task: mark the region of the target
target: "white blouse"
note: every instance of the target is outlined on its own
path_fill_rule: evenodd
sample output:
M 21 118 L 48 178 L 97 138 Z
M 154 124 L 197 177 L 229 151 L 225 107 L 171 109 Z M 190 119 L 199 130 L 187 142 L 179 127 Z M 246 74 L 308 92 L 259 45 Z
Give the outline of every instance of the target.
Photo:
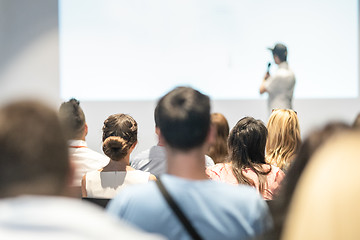
M 87 197 L 98 198 L 112 198 L 120 191 L 125 187 L 130 185 L 137 184 L 146 183 L 149 181 L 150 173 L 138 170 L 132 171 L 113 171 L 109 172 L 95 171 L 88 172 L 85 177 L 86 179 L 86 187 Z

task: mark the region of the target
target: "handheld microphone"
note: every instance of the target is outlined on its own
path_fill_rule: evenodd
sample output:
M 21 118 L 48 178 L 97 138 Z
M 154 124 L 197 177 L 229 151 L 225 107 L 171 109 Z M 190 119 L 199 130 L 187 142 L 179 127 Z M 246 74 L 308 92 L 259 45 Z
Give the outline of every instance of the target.
M 271 65 L 271 62 L 268 62 L 267 69 L 267 73 L 269 73 Z

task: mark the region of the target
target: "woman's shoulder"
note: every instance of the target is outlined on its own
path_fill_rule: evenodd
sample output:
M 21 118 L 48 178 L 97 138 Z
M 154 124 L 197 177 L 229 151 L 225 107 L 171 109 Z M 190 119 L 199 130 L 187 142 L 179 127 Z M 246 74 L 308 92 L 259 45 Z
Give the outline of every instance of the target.
M 267 177 L 267 181 L 270 188 L 274 188 L 273 187 L 277 188 L 285 177 L 285 174 L 279 167 L 272 165 L 267 164 L 267 166 L 263 166 L 265 170 L 266 169 L 269 169 L 269 171 L 271 166 L 271 170 L 269 173 Z
M 219 163 L 212 166 L 206 168 L 206 172 L 209 177 L 214 180 L 218 180 L 225 181 L 225 183 L 228 179 L 228 177 L 233 177 L 233 174 L 231 168 L 231 164 L 225 163 Z
M 152 173 L 144 171 L 135 169 L 136 170 L 127 171 L 128 173 L 140 175 L 149 175 Z
M 285 176 L 285 175 L 284 171 L 280 168 L 276 166 L 272 165 L 271 166 L 271 173 L 278 175 L 282 175 Z
M 230 169 L 231 169 L 231 165 L 227 163 L 218 163 L 212 166 L 210 166 L 206 168 L 206 172 L 213 172 L 220 173 L 224 171 L 226 171 Z
M 224 167 L 228 164 L 222 163 L 218 163 L 212 166 L 207 167 L 207 169 L 219 169 L 226 168 Z
M 147 180 L 147 182 L 150 178 L 150 176 L 154 176 L 149 172 L 147 172 L 140 170 L 135 170 L 137 169 L 133 170 L 127 171 L 127 178 L 138 178 L 140 181 L 140 179 Z
M 92 178 L 93 177 L 100 176 L 101 171 L 97 170 L 93 170 L 91 171 L 85 172 L 87 173 L 83 176 L 86 176 L 86 178 Z
M 270 164 L 262 164 L 262 166 L 263 170 L 267 171 L 270 170 L 269 174 L 274 175 L 285 175 L 285 174 L 282 169 L 274 165 Z

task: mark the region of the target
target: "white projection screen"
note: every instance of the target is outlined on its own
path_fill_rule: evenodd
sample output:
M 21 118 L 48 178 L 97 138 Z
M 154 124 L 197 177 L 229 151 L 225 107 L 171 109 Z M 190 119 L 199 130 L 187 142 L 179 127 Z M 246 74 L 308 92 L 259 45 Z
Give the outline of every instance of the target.
M 268 61 L 273 62 L 271 53 L 267 48 L 280 41 L 288 46 L 288 61 L 296 76 L 295 98 L 358 98 L 358 0 L 341 1 L 337 0 L 242 0 L 127 0 L 59 0 L 60 69 L 61 98 L 66 99 L 73 97 L 87 101 L 119 101 L 152 100 L 156 99 L 175 86 L 184 85 L 195 87 L 215 99 L 261 99 L 258 88 L 265 73 Z M 276 65 L 272 63 L 271 72 L 276 69 Z

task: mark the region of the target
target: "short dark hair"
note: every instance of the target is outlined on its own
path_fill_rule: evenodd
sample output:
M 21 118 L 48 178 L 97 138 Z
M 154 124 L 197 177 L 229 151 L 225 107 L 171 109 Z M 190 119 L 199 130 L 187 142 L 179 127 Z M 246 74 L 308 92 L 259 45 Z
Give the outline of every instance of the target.
M 159 127 L 159 117 L 158 108 L 158 104 L 155 108 L 154 115 L 155 127 Z
M 280 43 L 277 43 L 274 47 L 273 49 L 270 49 L 275 57 L 275 55 L 279 58 L 280 62 L 288 61 L 287 60 L 287 55 L 288 53 L 287 48 L 284 44 Z
M 103 138 L 102 136 L 103 144 L 103 150 L 106 155 L 113 160 L 117 161 L 123 159 L 127 155 L 129 150 L 137 141 L 137 137 L 138 127 L 137 123 L 130 115 L 124 114 L 113 114 L 107 118 L 104 122 L 103 129 Z
M 80 108 L 80 103 L 77 99 L 73 98 L 72 97 L 69 101 L 65 102 L 62 103 L 59 110 L 59 117 L 67 138 L 70 139 L 75 139 L 79 138 L 82 134 L 84 130 L 85 126 L 85 122 L 86 122 L 84 113 L 81 107 Z
M 281 63 L 282 62 L 286 62 L 287 60 L 287 55 L 279 55 L 274 53 L 274 55 L 278 56 L 278 57 Z
M 10 195 L 42 193 L 43 194 L 60 194 L 65 188 L 69 172 L 69 164 L 67 146 L 66 140 L 63 134 L 59 120 L 56 112 L 41 103 L 33 101 L 21 101 L 12 103 L 0 109 L 0 196 L 7 196 L 11 191 Z M 45 189 L 38 184 L 44 184 L 49 188 Z
M 160 99 L 157 105 L 156 110 L 157 121 L 162 135 L 169 146 L 176 149 L 183 150 L 189 150 L 202 145 L 205 141 L 210 127 L 210 101 L 209 97 L 190 87 L 178 87 L 168 93 Z

